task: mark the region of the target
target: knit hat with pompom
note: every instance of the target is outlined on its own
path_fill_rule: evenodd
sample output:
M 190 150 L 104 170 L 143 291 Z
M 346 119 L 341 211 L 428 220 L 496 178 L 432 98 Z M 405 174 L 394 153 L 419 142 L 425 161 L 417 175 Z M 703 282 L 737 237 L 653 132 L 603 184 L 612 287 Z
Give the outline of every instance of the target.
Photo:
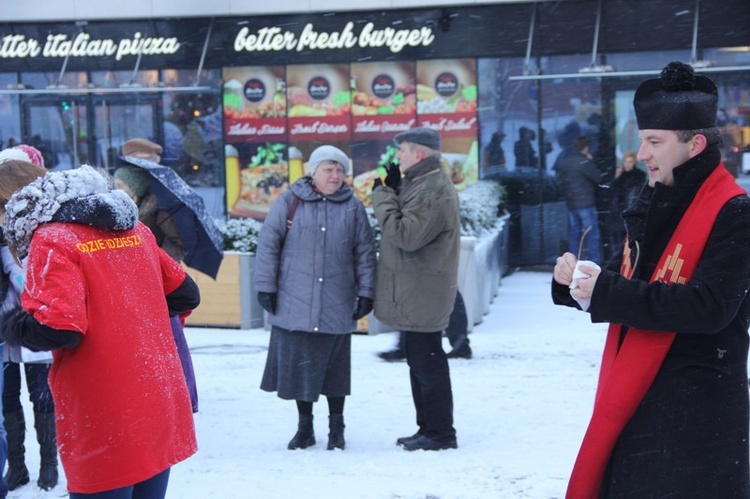
M 681 62 L 671 62 L 663 69 L 659 78 L 646 80 L 637 88 L 634 98 L 634 106 L 639 129 L 674 130 L 694 130 L 715 127 L 717 123 L 718 91 L 713 81 L 705 76 L 695 74 L 691 66 Z

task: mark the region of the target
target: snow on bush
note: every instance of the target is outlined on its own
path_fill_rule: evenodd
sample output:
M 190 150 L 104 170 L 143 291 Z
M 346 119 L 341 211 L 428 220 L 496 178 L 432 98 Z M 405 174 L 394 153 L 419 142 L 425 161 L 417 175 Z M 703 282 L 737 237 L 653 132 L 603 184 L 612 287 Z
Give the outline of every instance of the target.
M 485 232 L 495 229 L 498 217 L 504 209 L 505 201 L 505 190 L 502 185 L 494 181 L 481 180 L 469 185 L 459 193 L 459 198 L 461 221 L 461 235 L 479 237 Z
M 506 190 L 502 185 L 494 181 L 481 180 L 469 185 L 463 190 L 459 192 L 459 198 L 461 221 L 461 235 L 479 237 L 485 232 L 493 230 L 497 227 L 497 219 L 504 213 L 506 198 Z M 376 240 L 379 244 L 381 233 L 380 227 L 373 213 L 372 208 L 368 208 L 369 220 L 374 231 Z
M 256 252 L 259 233 L 263 223 L 251 218 L 234 218 L 227 221 L 217 220 L 217 225 L 221 230 L 223 237 L 225 251 Z

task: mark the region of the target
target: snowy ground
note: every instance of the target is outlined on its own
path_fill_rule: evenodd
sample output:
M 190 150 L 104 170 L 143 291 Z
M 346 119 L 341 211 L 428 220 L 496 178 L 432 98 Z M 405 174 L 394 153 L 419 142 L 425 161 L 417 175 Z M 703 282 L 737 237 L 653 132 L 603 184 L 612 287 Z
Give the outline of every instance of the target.
M 173 468 L 167 497 L 171 499 L 214 498 L 329 498 L 396 499 L 561 498 L 591 411 L 606 326 L 590 324 L 586 313 L 551 305 L 549 286 L 552 274 L 539 272 L 517 272 L 504 278 L 490 311 L 470 336 L 475 358 L 450 360 L 459 449 L 439 452 L 406 452 L 395 445 L 395 439 L 416 431 L 406 363 L 385 363 L 375 353 L 392 348 L 395 334 L 355 335 L 352 342 L 353 394 L 347 398 L 345 413 L 347 450 L 327 452 L 327 407 L 324 400 L 315 405 L 317 446 L 306 450 L 288 451 L 285 446 L 296 430 L 296 406 L 258 388 L 265 360 L 268 334 L 265 330 L 187 329 L 200 393 L 200 411 L 195 418 L 200 450 L 195 456 Z M 65 496 L 64 482 L 48 494 L 35 486 L 38 464 L 37 449 L 31 432 L 26 436 L 32 483 L 10 493 L 10 498 L 36 498 Z

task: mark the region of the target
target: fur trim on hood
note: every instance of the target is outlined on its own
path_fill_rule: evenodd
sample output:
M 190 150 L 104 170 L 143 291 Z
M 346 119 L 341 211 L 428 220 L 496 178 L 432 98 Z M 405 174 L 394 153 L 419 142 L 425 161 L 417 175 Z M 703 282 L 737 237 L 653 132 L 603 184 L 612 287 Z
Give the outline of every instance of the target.
M 40 225 L 51 222 L 79 223 L 116 230 L 132 229 L 137 221 L 137 207 L 124 191 L 113 188 L 109 180 L 89 165 L 82 165 L 80 168 L 49 173 L 14 193 L 6 205 L 4 231 L 10 247 L 21 260 L 28 255 L 29 245 L 33 234 Z

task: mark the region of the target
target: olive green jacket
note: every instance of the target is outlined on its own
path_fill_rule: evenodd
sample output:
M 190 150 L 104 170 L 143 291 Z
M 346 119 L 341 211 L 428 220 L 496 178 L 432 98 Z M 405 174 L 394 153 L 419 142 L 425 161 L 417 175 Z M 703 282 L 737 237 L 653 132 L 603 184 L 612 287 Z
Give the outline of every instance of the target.
M 439 158 L 430 156 L 409 168 L 403 179 L 398 193 L 386 186 L 375 189 L 372 195 L 373 207 L 382 232 L 376 282 L 375 315 L 378 320 L 400 331 L 437 332 L 447 328 L 455 300 L 460 246 L 460 219 L 458 197 L 450 179 L 441 170 Z

